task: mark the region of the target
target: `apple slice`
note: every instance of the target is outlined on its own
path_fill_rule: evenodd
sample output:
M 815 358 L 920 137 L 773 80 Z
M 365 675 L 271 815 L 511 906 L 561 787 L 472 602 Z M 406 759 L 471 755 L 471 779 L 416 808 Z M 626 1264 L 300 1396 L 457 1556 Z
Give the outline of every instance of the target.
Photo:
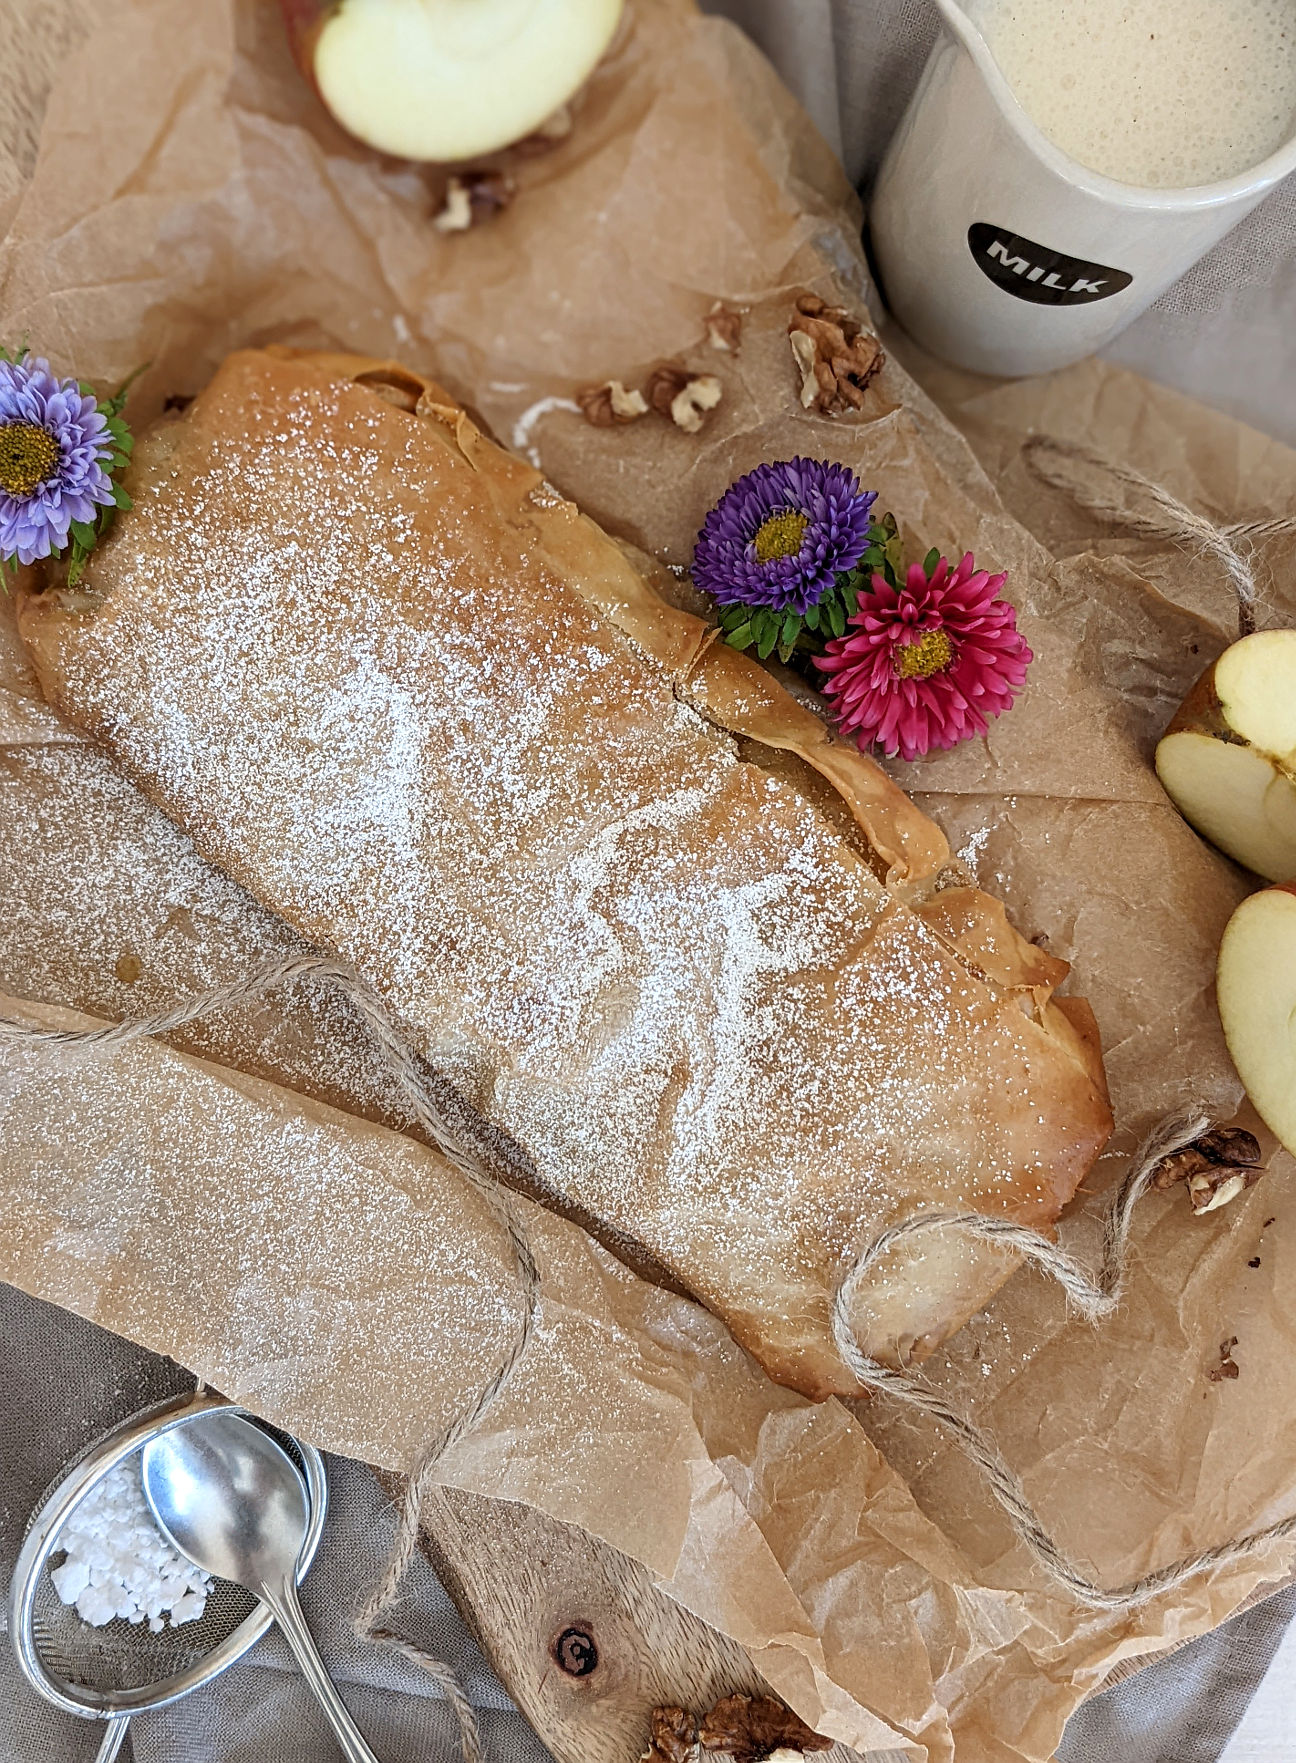
M 280 0 L 297 60 L 338 123 L 366 144 L 393 155 L 423 161 L 457 161 L 489 153 L 532 134 L 580 88 L 604 53 L 617 26 L 624 0 Z
M 1296 883 L 1261 890 L 1241 902 L 1225 930 L 1218 958 L 1217 999 L 1226 1041 L 1239 1075 L 1258 1114 L 1288 1150 L 1296 1154 Z
M 1251 634 L 1229 647 L 1195 684 L 1158 746 L 1155 765 L 1162 784 L 1181 813 L 1197 831 L 1231 857 L 1266 880 L 1282 882 L 1296 876 L 1296 630 L 1273 630 Z

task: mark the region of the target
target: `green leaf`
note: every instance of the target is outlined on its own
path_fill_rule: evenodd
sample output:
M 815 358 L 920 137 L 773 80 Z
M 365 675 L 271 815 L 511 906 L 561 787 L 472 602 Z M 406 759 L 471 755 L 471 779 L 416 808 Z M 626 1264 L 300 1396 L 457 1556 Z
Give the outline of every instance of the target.
M 923 562 L 923 569 L 926 576 L 930 579 L 941 557 L 939 550 L 933 547 L 926 555 Z
M 760 634 L 757 644 L 757 654 L 761 660 L 767 660 L 779 641 L 779 627 L 776 621 L 771 620 L 768 628 Z
M 817 604 L 810 607 L 804 616 L 804 625 L 807 630 L 813 632 L 818 630 L 821 614 L 821 604 Z
M 114 502 L 117 508 L 124 510 L 130 510 L 133 506 L 132 500 L 124 488 L 119 484 L 113 484 L 113 490 Z
M 749 647 L 754 640 L 755 634 L 749 621 L 725 635 L 725 642 L 729 645 L 740 651 Z
M 795 643 L 801 631 L 803 620 L 801 615 L 793 611 L 787 613 L 784 618 L 780 638 L 781 645 L 791 645 Z
M 97 535 L 95 523 L 73 520 L 70 524 L 70 531 L 76 545 L 87 551 L 94 545 Z
M 846 628 L 846 612 L 839 601 L 833 601 L 828 606 L 827 611 L 830 628 L 833 636 L 839 638 L 844 635 Z

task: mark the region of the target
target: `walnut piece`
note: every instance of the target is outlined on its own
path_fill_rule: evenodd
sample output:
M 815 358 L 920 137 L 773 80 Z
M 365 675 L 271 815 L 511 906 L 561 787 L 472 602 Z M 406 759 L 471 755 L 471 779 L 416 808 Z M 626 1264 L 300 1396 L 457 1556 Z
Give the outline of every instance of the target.
M 597 427 L 610 427 L 614 424 L 632 422 L 649 411 L 649 404 L 638 390 L 628 389 L 618 380 L 613 379 L 596 386 L 587 387 L 577 391 L 576 399 L 587 421 Z
M 802 377 L 800 399 L 803 407 L 835 415 L 849 408 L 862 408 L 865 390 L 885 362 L 879 341 L 845 308 L 831 307 L 814 294 L 799 295 L 788 329 L 793 357 Z
M 1185 1182 L 1193 1210 L 1200 1214 L 1220 1209 L 1258 1181 L 1263 1173 L 1260 1146 L 1253 1134 L 1241 1128 L 1227 1127 L 1213 1129 L 1188 1146 L 1164 1159 L 1155 1172 L 1150 1185 L 1164 1192 L 1181 1181 Z
M 721 381 L 711 375 L 693 375 L 681 365 L 672 363 L 657 368 L 650 377 L 645 389 L 649 405 L 659 413 L 669 415 L 676 426 L 689 433 L 700 432 L 705 413 L 715 408 L 722 399 Z
M 509 205 L 516 193 L 516 185 L 513 179 L 496 170 L 470 170 L 450 177 L 447 184 L 443 207 L 435 216 L 432 223 L 435 230 L 444 233 L 464 231 L 490 218 Z
M 699 1741 L 703 1752 L 728 1754 L 738 1763 L 769 1763 L 781 1753 L 796 1756 L 831 1748 L 832 1741 L 814 1732 L 789 1709 L 775 1698 L 735 1694 L 718 1701 L 701 1723 Z
M 648 401 L 653 409 L 664 415 L 669 415 L 673 400 L 687 386 L 690 376 L 687 370 L 680 364 L 666 364 L 655 369 L 650 376 L 645 388 Z
M 693 1715 L 676 1705 L 654 1708 L 651 1717 L 651 1744 L 644 1758 L 655 1763 L 689 1763 L 696 1755 L 698 1739 L 698 1725 Z
M 1210 1381 L 1215 1382 L 1237 1379 L 1240 1375 L 1240 1369 L 1232 1356 L 1232 1349 L 1238 1345 L 1238 1337 L 1234 1336 L 1220 1343 L 1220 1359 L 1219 1364 L 1208 1369 L 1207 1376 Z
M 737 353 L 740 346 L 743 324 L 742 312 L 726 307 L 722 301 L 717 301 L 707 316 L 706 325 L 708 340 L 712 348 L 722 352 Z

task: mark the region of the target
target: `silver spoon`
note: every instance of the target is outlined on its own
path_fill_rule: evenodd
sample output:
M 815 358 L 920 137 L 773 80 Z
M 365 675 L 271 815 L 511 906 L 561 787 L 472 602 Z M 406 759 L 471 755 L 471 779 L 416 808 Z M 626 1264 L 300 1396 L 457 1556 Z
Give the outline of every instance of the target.
M 289 1456 L 266 1432 L 236 1413 L 216 1409 L 149 1441 L 142 1454 L 142 1481 L 146 1499 L 161 1530 L 180 1553 L 213 1575 L 240 1584 L 263 1601 L 275 1617 L 307 1681 L 334 1730 L 347 1763 L 377 1763 L 338 1695 L 307 1627 L 296 1594 L 296 1569 L 309 1524 L 309 1503 L 303 1479 Z

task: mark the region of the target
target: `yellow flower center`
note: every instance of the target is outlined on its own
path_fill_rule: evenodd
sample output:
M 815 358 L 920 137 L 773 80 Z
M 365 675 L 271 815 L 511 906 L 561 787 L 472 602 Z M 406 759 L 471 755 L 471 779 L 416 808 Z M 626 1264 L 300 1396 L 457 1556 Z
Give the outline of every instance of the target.
M 903 679 L 914 678 L 927 679 L 948 668 L 953 658 L 953 645 L 946 631 L 938 627 L 925 632 L 918 641 L 899 647 L 894 651 L 893 664 L 897 676 Z
M 16 498 L 27 498 L 52 474 L 60 459 L 59 443 L 42 426 L 27 422 L 14 422 L 0 427 L 0 488 Z
M 794 556 L 800 551 L 806 529 L 809 523 L 807 515 L 792 511 L 782 511 L 767 518 L 754 535 L 753 544 L 757 560 L 762 563 Z

